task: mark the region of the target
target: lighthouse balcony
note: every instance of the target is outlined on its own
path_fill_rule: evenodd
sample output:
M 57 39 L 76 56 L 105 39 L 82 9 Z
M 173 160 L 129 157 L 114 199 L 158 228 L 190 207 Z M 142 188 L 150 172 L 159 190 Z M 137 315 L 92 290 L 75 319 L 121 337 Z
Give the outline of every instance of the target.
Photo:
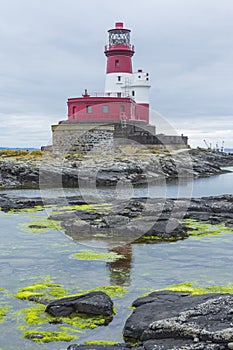
M 132 97 L 129 94 L 129 92 L 95 92 L 88 96 L 101 98 L 104 97 L 121 98 L 127 98 Z M 85 97 L 84 95 L 83 97 Z
M 115 43 L 117 44 L 105 45 L 105 52 L 111 50 L 116 50 L 120 49 L 120 50 L 124 49 L 122 50 L 127 50 L 134 51 L 134 45 L 128 44 L 123 44 L 121 43 L 119 44 Z

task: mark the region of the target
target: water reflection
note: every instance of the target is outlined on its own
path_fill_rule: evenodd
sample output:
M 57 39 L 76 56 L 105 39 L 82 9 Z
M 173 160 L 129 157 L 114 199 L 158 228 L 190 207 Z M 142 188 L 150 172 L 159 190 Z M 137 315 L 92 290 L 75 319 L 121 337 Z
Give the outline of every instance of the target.
M 198 178 L 191 181 L 186 178 L 181 178 L 178 180 L 173 180 L 160 184 L 159 183 L 148 186 L 143 186 L 132 187 L 130 194 L 134 197 L 142 197 L 149 196 L 152 198 L 157 198 L 164 197 L 169 198 L 200 197 L 213 195 L 214 196 L 225 194 L 233 194 L 233 188 L 232 184 L 233 176 L 233 167 L 226 167 L 225 169 L 232 172 L 224 174 L 203 178 Z M 27 197 L 37 197 L 41 195 L 44 198 L 49 198 L 53 197 L 57 198 L 58 195 L 61 195 L 61 189 L 55 189 L 33 190 L 7 190 L 1 189 L 1 193 L 9 193 L 9 194 Z M 105 201 L 111 200 L 116 198 L 116 193 L 115 188 L 110 186 L 104 188 L 98 187 L 98 196 L 101 197 L 102 201 L 107 200 Z M 62 195 L 69 196 L 80 196 L 81 194 L 78 188 L 62 188 Z M 85 196 L 90 196 L 89 188 L 86 189 L 87 193 L 81 193 Z
M 132 257 L 132 248 L 131 244 L 127 244 L 127 245 L 120 246 L 113 249 L 111 249 L 108 251 L 116 253 L 122 256 L 122 258 L 116 260 L 116 261 L 107 263 L 107 266 L 109 270 L 110 276 L 110 284 L 113 285 L 125 286 L 129 286 L 131 281 Z

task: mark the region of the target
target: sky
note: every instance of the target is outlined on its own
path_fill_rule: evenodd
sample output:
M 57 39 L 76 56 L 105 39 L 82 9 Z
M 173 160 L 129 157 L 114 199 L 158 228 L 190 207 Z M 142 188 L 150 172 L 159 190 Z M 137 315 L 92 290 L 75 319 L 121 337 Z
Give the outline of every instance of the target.
M 150 107 L 169 123 L 179 135 L 183 133 L 189 137 L 189 142 L 192 147 L 205 147 L 204 140 L 209 144 L 215 145 L 224 142 L 226 147 L 233 147 L 233 0 L 212 1 L 206 0 L 146 0 L 139 2 L 132 0 L 114 2 L 107 0 L 90 1 L 70 0 L 0 0 L 0 117 L 1 123 L 0 146 L 11 147 L 38 147 L 51 144 L 51 124 L 55 124 L 60 120 L 67 119 L 67 98 L 80 96 L 86 88 L 91 93 L 104 91 L 106 58 L 104 54 L 104 47 L 108 41 L 107 30 L 114 27 L 115 22 L 122 21 L 131 31 L 131 42 L 136 46 L 133 61 L 134 70 L 142 69 L 151 75 Z M 157 132 L 162 131 L 157 124 Z

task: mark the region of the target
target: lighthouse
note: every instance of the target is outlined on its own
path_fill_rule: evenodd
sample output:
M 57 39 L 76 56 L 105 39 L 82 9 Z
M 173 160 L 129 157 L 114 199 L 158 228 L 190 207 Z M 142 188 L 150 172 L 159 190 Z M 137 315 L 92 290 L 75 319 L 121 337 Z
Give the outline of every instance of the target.
M 91 93 L 85 88 L 82 96 L 69 98 L 67 102 L 68 110 L 68 119 L 59 121 L 59 125 L 52 125 L 53 143 L 53 148 L 54 152 L 64 152 L 72 147 L 76 150 L 90 149 L 99 142 L 102 146 L 109 140 L 122 137 L 144 144 L 156 145 L 160 147 L 167 145 L 183 148 L 187 146 L 188 138 L 183 136 L 156 134 L 156 126 L 150 124 L 149 115 L 149 93 L 150 87 L 149 74 L 141 69 L 134 71 L 132 59 L 135 53 L 134 47 L 131 43 L 130 33 L 130 29 L 124 28 L 123 22 L 116 22 L 114 28 L 108 30 L 108 42 L 105 48 L 104 52 L 107 59 L 106 66 L 105 86 L 104 93 Z
M 108 45 L 105 46 L 105 54 L 107 58 L 105 88 L 105 92 L 106 96 L 129 97 L 133 99 L 136 103 L 148 108 L 149 108 L 149 90 L 150 86 L 149 79 L 149 74 L 140 69 L 136 72 L 133 72 L 132 58 L 135 52 L 130 40 L 130 30 L 125 28 L 123 22 L 115 22 L 115 28 L 108 30 L 109 36 L 109 40 Z
M 134 54 L 134 47 L 131 43 L 130 38 L 130 29 L 125 29 L 123 22 L 115 22 L 115 28 L 108 30 L 108 43 L 105 47 L 105 54 L 107 58 L 106 70 L 105 89 L 103 94 L 98 93 L 90 94 L 86 88 L 82 97 L 69 98 L 67 103 L 68 105 L 68 120 L 59 123 L 94 123 L 96 124 L 105 122 L 115 124 L 122 121 L 126 122 L 141 123 L 148 127 L 149 123 L 149 90 L 150 86 L 149 79 L 149 74 L 144 72 L 139 68 L 137 72 L 133 72 L 132 58 Z

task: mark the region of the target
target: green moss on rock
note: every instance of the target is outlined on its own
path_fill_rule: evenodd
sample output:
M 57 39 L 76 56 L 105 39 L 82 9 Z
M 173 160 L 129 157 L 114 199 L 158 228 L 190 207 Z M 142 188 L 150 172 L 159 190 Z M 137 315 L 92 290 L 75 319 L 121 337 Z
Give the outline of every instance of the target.
M 162 289 L 163 290 L 167 290 L 175 292 L 189 293 L 191 295 L 199 295 L 213 293 L 218 293 L 222 294 L 226 293 L 233 294 L 233 284 L 231 283 L 228 284 L 224 286 L 211 286 L 203 287 L 196 283 L 192 282 L 183 282 L 185 283 L 175 284 Z
M 67 293 L 67 291 L 62 285 L 53 283 L 52 282 L 51 280 L 45 279 L 44 281 L 36 283 L 33 284 L 22 288 L 18 290 L 18 291 L 15 295 L 16 298 L 21 299 L 27 299 L 31 296 L 43 297 L 46 298 L 51 299 L 55 297 L 60 298 L 64 297 Z
M 85 344 L 88 345 L 114 345 L 118 344 L 118 343 L 114 341 L 102 340 L 92 340 L 90 341 L 85 341 Z
M 105 214 L 106 212 L 111 210 L 113 206 L 110 204 L 104 203 L 96 204 L 92 203 L 94 204 L 88 204 L 74 205 L 64 206 L 61 208 L 58 209 L 62 212 L 67 211 L 83 210 L 82 211 L 101 213 Z
M 186 219 L 183 223 L 187 226 L 189 230 L 188 231 L 189 236 L 200 238 L 207 236 L 218 236 L 228 234 L 233 234 L 233 229 L 232 229 L 228 227 L 224 224 L 217 224 L 213 225 L 204 221 L 199 221 L 191 219 Z
M 36 233 L 44 233 L 52 230 L 54 231 L 58 231 L 62 230 L 61 227 L 60 222 L 56 220 L 52 220 L 45 218 L 38 218 L 38 220 L 33 221 L 29 222 L 19 225 L 19 228 L 25 230 L 29 232 Z
M 88 329 L 93 329 L 108 324 L 112 319 L 112 317 L 96 316 L 92 316 L 74 313 L 68 317 L 62 317 L 56 318 L 45 312 L 45 305 L 38 303 L 31 303 L 32 307 L 25 308 L 17 312 L 17 317 L 20 324 L 18 328 L 19 329 L 24 332 L 22 336 L 36 342 L 65 341 L 69 341 L 77 337 L 77 333 L 83 332 Z M 41 280 L 33 284 L 20 289 L 15 295 L 15 297 L 22 300 L 27 299 L 31 296 L 36 296 L 45 299 L 51 299 L 71 296 L 68 292 L 62 285 L 53 283 L 50 278 L 47 277 L 43 280 Z M 124 287 L 114 286 L 101 286 L 90 290 L 81 291 L 79 288 L 74 295 L 79 295 L 93 291 L 102 291 L 109 295 L 112 298 L 120 297 L 127 292 Z M 39 329 L 32 330 L 31 327 L 34 326 L 47 327 L 48 323 L 54 328 L 54 332 L 49 332 L 45 329 L 37 330 Z

